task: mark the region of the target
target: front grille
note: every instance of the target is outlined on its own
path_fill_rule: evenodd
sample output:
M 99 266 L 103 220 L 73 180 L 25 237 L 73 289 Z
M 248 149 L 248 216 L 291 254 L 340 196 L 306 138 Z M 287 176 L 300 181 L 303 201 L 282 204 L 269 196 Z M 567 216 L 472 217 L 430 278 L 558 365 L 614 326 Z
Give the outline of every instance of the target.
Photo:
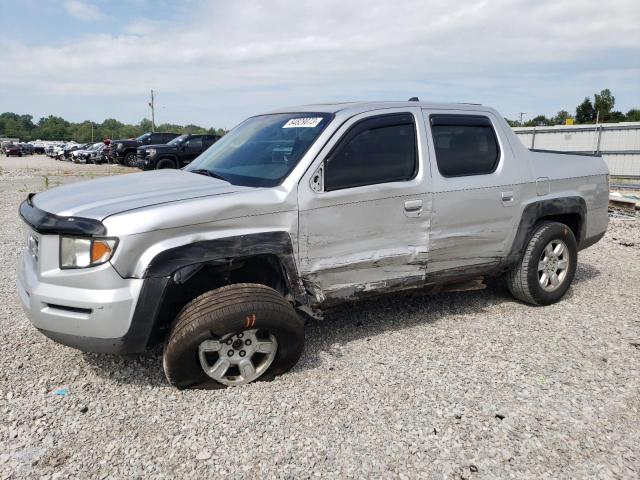
M 146 150 L 142 150 L 138 149 L 137 152 L 137 159 L 140 160 L 144 160 L 146 157 Z

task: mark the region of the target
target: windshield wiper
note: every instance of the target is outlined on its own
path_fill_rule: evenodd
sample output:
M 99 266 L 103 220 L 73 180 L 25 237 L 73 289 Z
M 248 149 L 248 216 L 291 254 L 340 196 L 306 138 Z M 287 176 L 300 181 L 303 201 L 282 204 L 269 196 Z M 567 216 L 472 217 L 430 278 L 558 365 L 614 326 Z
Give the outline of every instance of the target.
M 217 173 L 207 169 L 199 168 L 201 169 L 198 169 L 188 170 L 193 173 L 206 175 L 210 177 L 222 180 L 227 182 L 230 183 L 228 179 Z

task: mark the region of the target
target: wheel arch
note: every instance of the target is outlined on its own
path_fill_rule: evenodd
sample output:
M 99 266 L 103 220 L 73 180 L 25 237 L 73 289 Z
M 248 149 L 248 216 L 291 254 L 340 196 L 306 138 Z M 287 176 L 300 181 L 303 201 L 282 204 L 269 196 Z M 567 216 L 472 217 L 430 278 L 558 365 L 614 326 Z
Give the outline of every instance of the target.
M 154 160 L 154 166 L 158 166 L 157 165 L 161 160 L 166 159 L 170 160 L 174 162 L 176 168 L 180 168 L 180 163 L 178 157 L 174 154 L 170 153 L 166 153 L 164 154 L 160 154 L 157 159 Z
M 236 283 L 256 283 L 266 285 L 280 292 L 295 306 L 307 306 L 309 301 L 296 266 L 290 233 L 275 231 L 193 242 L 165 250 L 156 255 L 147 266 L 144 276 L 144 286 L 149 286 L 140 297 L 131 322 L 147 332 L 145 344 L 164 338 L 173 319 L 184 305 L 205 291 Z
M 530 203 L 524 207 L 511 250 L 506 260 L 510 266 L 519 260 L 529 239 L 537 224 L 542 221 L 556 221 L 567 225 L 573 232 L 579 249 L 583 246 L 586 236 L 586 219 L 587 207 L 584 198 L 577 196 L 566 196 L 540 200 Z

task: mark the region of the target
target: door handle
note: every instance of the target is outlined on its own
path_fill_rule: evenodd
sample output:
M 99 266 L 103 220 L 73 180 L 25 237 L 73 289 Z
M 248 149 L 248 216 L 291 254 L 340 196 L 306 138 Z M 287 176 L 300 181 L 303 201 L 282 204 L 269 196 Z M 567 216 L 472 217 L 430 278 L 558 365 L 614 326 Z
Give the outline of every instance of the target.
M 405 201 L 404 206 L 405 211 L 408 211 L 406 212 L 421 210 L 422 208 L 422 204 L 423 204 L 422 200 L 411 200 L 409 201 Z
M 510 202 L 514 200 L 514 192 L 512 191 L 505 191 L 501 192 L 501 198 L 503 202 Z
M 419 217 L 422 211 L 423 204 L 422 200 L 409 200 L 404 202 L 404 211 L 406 216 L 411 217 Z

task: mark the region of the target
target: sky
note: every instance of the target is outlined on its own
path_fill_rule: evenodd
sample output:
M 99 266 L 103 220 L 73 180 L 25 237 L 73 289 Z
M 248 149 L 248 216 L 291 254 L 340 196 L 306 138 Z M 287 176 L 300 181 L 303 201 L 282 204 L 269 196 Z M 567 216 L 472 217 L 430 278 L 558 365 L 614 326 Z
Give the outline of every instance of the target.
M 614 93 L 618 111 L 640 108 L 640 0 L 454 0 L 231 0 L 0 0 L 0 110 L 42 116 L 57 115 L 72 121 L 114 119 L 134 123 L 149 115 L 149 89 L 156 91 L 156 123 L 196 124 L 207 127 L 229 128 L 250 115 L 290 105 L 358 100 L 405 100 L 414 96 L 427 101 L 484 103 L 498 109 L 505 117 L 529 119 L 538 114 L 552 115 L 562 108 L 572 112 L 584 98 L 607 87 Z

